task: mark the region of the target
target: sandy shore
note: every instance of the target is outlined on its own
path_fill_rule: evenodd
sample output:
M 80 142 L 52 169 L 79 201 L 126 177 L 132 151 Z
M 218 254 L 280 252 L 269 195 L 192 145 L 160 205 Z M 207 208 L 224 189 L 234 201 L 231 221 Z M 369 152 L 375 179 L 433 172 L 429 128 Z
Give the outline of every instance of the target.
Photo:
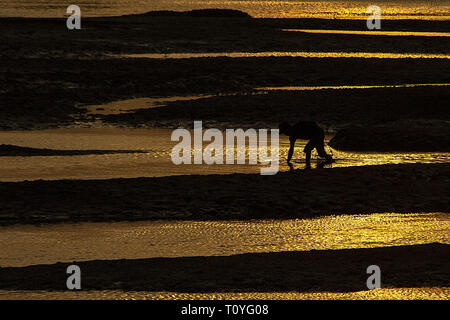
M 0 183 L 0 224 L 69 222 L 80 221 L 126 221 L 164 219 L 210 220 L 280 218 L 301 218 L 337 214 L 361 214 L 379 212 L 450 212 L 448 200 L 450 193 L 450 164 L 409 164 L 305 170 L 278 173 L 274 176 L 263 176 L 256 174 L 177 176 L 157 178 L 119 179 L 103 180 L 72 180 L 9 182 Z
M 383 288 L 401 287 L 448 287 L 450 283 L 449 273 L 450 263 L 450 245 L 432 244 L 363 249 L 325 250 L 261 253 L 252 253 L 229 256 L 192 257 L 107 260 L 97 260 L 82 262 L 75 262 L 82 270 L 82 290 L 168 291 L 181 292 L 274 292 L 291 291 L 304 292 L 313 291 L 317 292 L 326 291 L 345 292 L 367 290 L 366 281 L 368 277 L 366 270 L 369 265 L 377 264 L 382 271 L 381 278 Z M 57 264 L 0 268 L 0 289 L 19 290 L 66 290 L 67 268 L 71 263 L 55 263 Z

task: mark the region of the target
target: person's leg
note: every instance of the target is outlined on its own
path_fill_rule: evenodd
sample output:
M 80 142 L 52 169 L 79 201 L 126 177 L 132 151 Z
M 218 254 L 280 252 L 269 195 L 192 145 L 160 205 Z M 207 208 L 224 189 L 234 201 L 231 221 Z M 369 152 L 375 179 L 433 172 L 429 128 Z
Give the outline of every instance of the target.
M 316 141 L 315 147 L 318 153 L 319 157 L 325 158 L 327 161 L 331 161 L 332 159 L 331 155 L 327 154 L 324 148 L 324 140 L 322 139 L 318 141 Z
M 303 150 L 306 155 L 306 167 L 310 167 L 311 166 L 310 161 L 311 157 L 311 153 L 314 148 L 314 143 L 312 140 L 308 142 Z

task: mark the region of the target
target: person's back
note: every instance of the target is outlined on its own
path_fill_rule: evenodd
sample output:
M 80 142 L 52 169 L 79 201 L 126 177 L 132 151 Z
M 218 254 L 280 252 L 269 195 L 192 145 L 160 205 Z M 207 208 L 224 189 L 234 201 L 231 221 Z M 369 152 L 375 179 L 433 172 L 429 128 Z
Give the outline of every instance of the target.
M 292 129 L 292 133 L 289 137 L 299 139 L 306 140 L 310 140 L 319 137 L 319 138 L 324 135 L 324 133 L 323 129 L 318 126 L 316 122 L 312 121 L 299 121 L 291 127 Z

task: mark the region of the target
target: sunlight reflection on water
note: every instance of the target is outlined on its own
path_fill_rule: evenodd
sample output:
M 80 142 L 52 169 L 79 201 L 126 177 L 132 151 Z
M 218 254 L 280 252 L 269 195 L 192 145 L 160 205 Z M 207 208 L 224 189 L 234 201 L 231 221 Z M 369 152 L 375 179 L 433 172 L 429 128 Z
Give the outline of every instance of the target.
M 23 225 L 0 227 L 1 266 L 20 266 L 36 264 L 103 259 L 127 259 L 165 257 L 227 255 L 251 252 L 264 252 L 358 248 L 367 248 L 437 242 L 450 244 L 450 218 L 448 213 L 407 214 L 382 213 L 367 215 L 351 215 L 331 216 L 307 219 L 238 221 L 166 221 L 62 224 L 37 226 Z M 450 287 L 423 287 L 421 288 L 384 288 L 375 290 L 354 292 L 246 292 L 186 293 L 108 290 L 100 291 L 16 291 L 0 290 L 0 299 L 188 299 L 368 299 L 448 299 L 450 295 Z
M 249 146 L 245 150 L 247 157 L 246 164 L 222 165 L 176 165 L 172 163 L 171 156 L 172 148 L 179 142 L 170 140 L 172 129 L 136 129 L 99 127 L 101 128 L 65 128 L 49 130 L 31 131 L 6 131 L 0 132 L 0 139 L 2 143 L 36 148 L 45 148 L 63 150 L 140 150 L 144 153 L 129 153 L 98 155 L 66 156 L 0 157 L 0 181 L 16 181 L 44 179 L 48 180 L 63 179 L 97 179 L 169 176 L 173 175 L 202 174 L 259 173 L 261 165 L 248 165 Z M 450 153 L 420 153 L 416 152 L 406 153 L 379 153 L 343 152 L 334 150 L 327 146 L 326 148 L 337 161 L 326 167 L 340 167 L 370 165 L 416 163 L 450 163 Z M 285 162 L 289 147 L 288 137 L 281 136 L 279 149 L 280 171 L 286 171 L 290 169 Z M 304 164 L 305 159 L 302 151 L 307 141 L 297 141 L 293 161 L 301 168 Z M 312 156 L 313 168 L 319 160 L 314 150 Z
M 114 290 L 94 291 L 55 291 L 51 292 L 45 291 L 12 291 L 0 290 L 0 300 L 15 299 L 34 299 L 38 300 L 43 299 L 57 300 L 61 299 L 66 300 L 77 299 L 98 300 L 247 300 L 245 299 L 254 300 L 398 300 L 447 300 L 450 296 L 450 287 L 423 287 L 421 288 L 384 288 L 372 290 L 353 292 L 239 292 L 235 292 L 226 293 L 222 292 L 212 293 L 189 293 L 167 292 L 125 291 Z
M 255 17 L 293 18 L 292 17 L 342 19 L 367 19 L 366 7 L 374 4 L 373 1 L 366 0 L 350 1 L 329 0 L 315 1 L 281 0 L 255 0 L 165 0 L 98 0 L 94 2 L 85 1 L 81 3 L 84 16 L 105 16 L 142 13 L 154 10 L 173 10 L 182 11 L 198 9 L 213 8 L 242 10 Z M 450 18 L 450 2 L 446 0 L 407 1 L 395 0 L 383 0 L 379 5 L 382 9 L 383 17 L 387 19 L 417 19 L 440 20 Z M 51 17 L 64 17 L 67 6 L 74 3 L 69 0 L 62 0 L 55 2 L 50 2 L 46 0 L 0 0 L 1 11 L 0 16 Z
M 446 213 L 397 214 L 393 212 L 367 215 L 346 215 L 330 216 L 307 219 L 238 221 L 178 221 L 122 222 L 63 224 L 36 226 L 23 225 L 0 227 L 0 263 L 1 267 L 100 259 L 127 259 L 163 257 L 228 255 L 252 252 L 295 251 L 354 248 L 367 248 L 400 245 L 422 244 L 431 242 L 450 243 L 450 216 Z
M 367 58 L 390 59 L 450 59 L 450 54 L 418 53 L 389 53 L 367 52 L 219 52 L 205 52 L 203 53 L 163 53 L 128 54 L 112 55 L 112 57 L 131 58 L 164 59 L 178 59 L 201 58 L 217 58 L 221 57 L 238 58 L 271 57 L 288 57 L 311 58 Z
M 247 157 L 246 164 L 238 165 L 174 165 L 171 160 L 171 149 L 179 142 L 170 140 L 171 129 L 142 129 L 108 128 L 67 128 L 37 131 L 8 131 L 0 132 L 1 143 L 37 148 L 43 148 L 69 150 L 142 150 L 144 153 L 132 153 L 97 155 L 63 156 L 0 157 L 0 181 L 16 181 L 44 179 L 48 180 L 63 179 L 97 179 L 166 176 L 174 175 L 203 174 L 259 173 L 261 165 L 248 165 L 249 146 L 245 150 Z M 327 167 L 339 167 L 369 165 L 413 163 L 450 163 L 450 153 L 372 153 L 344 152 L 333 150 L 327 146 L 326 148 L 337 161 Z M 289 142 L 286 136 L 281 136 L 279 152 L 280 162 L 280 171 L 285 171 L 289 169 L 285 162 L 289 147 Z M 304 165 L 304 155 L 302 151 L 307 141 L 298 141 L 293 159 L 300 167 Z M 316 162 L 316 150 L 312 155 L 314 167 Z
M 450 32 L 421 32 L 399 31 L 384 31 L 368 30 L 364 31 L 346 30 L 336 30 L 314 29 L 283 29 L 283 31 L 290 32 L 302 32 L 306 33 L 327 34 L 341 34 L 356 35 L 379 36 L 410 36 L 433 37 L 450 37 Z
M 427 83 L 423 84 L 420 83 L 416 84 L 410 84 L 388 85 L 358 85 L 324 86 L 289 86 L 271 87 L 267 87 L 255 88 L 255 90 L 266 91 L 286 90 L 289 91 L 300 91 L 317 90 L 340 89 L 361 89 L 384 88 L 404 88 L 436 86 L 438 87 L 445 86 L 450 86 L 450 83 Z

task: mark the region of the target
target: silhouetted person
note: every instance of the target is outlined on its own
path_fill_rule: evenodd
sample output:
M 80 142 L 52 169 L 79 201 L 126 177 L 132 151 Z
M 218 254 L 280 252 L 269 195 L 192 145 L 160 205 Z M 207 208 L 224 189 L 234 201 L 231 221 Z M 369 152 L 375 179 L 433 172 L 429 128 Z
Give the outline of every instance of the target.
M 310 167 L 311 152 L 315 147 L 319 156 L 326 159 L 326 162 L 331 163 L 332 161 L 332 156 L 326 153 L 324 146 L 324 130 L 320 127 L 313 121 L 300 121 L 292 126 L 285 122 L 280 123 L 279 128 L 279 133 L 289 136 L 290 143 L 290 147 L 287 160 L 288 165 L 292 168 L 292 166 L 290 162 L 293 154 L 294 150 L 295 143 L 297 139 L 309 140 L 305 147 L 303 151 L 306 153 L 306 167 Z

